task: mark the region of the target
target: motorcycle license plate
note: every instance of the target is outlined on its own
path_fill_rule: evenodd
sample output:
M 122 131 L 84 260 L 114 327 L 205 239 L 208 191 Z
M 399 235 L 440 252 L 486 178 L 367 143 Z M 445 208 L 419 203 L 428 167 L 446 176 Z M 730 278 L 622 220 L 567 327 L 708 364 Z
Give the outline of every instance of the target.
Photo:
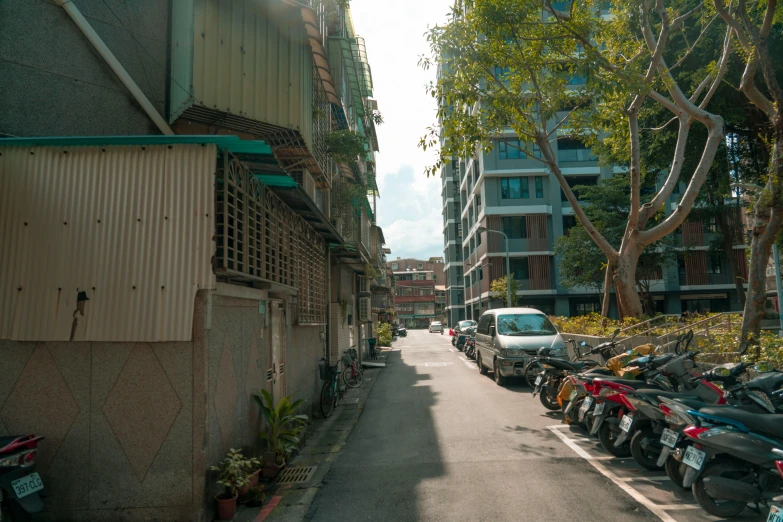
M 773 505 L 769 507 L 771 508 L 766 522 L 783 522 L 783 509 L 779 506 Z
M 575 389 L 570 393 L 568 401 L 574 401 L 574 399 L 576 399 L 578 395 L 578 391 Z
M 690 445 L 685 452 L 683 459 L 683 463 L 689 466 L 698 471 L 700 470 L 703 465 L 706 458 L 706 453 L 697 449 Z
M 535 383 L 536 386 L 540 385 L 543 379 L 543 377 L 544 376 L 540 375 L 536 378 Z
M 592 405 L 593 399 L 592 397 L 586 397 L 583 402 L 579 412 L 581 417 L 585 417 L 584 416 Z
M 607 404 L 602 402 L 597 404 L 594 410 L 593 415 L 597 417 L 598 416 L 602 415 Z
M 622 418 L 619 426 L 622 431 L 627 433 L 630 429 L 633 423 L 633 415 L 631 414 L 627 414 L 622 417 Z
M 678 441 L 679 437 L 679 433 L 676 432 L 670 429 L 666 428 L 663 432 L 660 439 L 660 443 L 673 449 L 676 445 Z
M 11 485 L 18 498 L 22 498 L 43 489 L 44 487 L 39 474 L 34 472 L 22 478 L 11 482 Z

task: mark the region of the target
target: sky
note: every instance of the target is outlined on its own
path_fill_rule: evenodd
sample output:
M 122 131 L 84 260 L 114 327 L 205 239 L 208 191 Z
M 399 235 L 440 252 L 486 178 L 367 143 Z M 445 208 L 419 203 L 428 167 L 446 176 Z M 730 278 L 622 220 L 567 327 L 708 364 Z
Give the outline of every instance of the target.
M 380 151 L 376 159 L 380 195 L 376 216 L 378 224 L 383 230 L 387 246 L 392 252 L 390 259 L 410 257 L 424 259 L 434 256 L 443 256 L 441 181 L 439 177 L 427 178 L 423 170 L 434 162 L 433 153 L 422 151 L 416 146 L 428 127 L 436 122 L 436 102 L 425 90 L 425 85 L 435 78 L 435 70 L 425 71 L 418 66 L 419 55 L 430 53 L 424 35 L 428 27 L 444 23 L 452 0 L 352 0 L 350 4 L 356 35 L 364 37 L 373 80 L 374 92 L 384 123 L 377 127 Z

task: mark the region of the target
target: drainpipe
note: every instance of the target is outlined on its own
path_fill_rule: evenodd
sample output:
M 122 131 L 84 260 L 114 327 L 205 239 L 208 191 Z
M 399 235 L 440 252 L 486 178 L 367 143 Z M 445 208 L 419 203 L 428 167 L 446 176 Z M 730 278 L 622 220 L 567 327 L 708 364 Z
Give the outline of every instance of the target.
M 64 8 L 67 13 L 103 58 L 124 85 L 161 132 L 166 135 L 175 135 L 165 120 L 158 112 L 103 41 L 73 3 L 72 0 L 54 0 L 57 4 Z

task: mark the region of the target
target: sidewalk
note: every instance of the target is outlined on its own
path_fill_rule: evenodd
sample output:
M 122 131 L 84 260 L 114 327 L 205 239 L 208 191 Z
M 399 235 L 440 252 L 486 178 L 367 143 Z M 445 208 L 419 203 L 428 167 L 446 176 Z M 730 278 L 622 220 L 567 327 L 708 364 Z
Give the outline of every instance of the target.
M 263 490 L 267 500 L 262 507 L 253 507 L 239 506 L 234 522 L 258 522 L 265 521 L 288 522 L 300 522 L 304 520 L 315 497 L 323 481 L 357 423 L 363 411 L 367 399 L 384 368 L 363 368 L 364 382 L 359 389 L 346 389 L 345 400 L 358 399 L 357 404 L 339 404 L 329 418 L 315 418 L 308 428 L 308 434 L 304 444 L 297 455 L 287 464 L 286 469 L 301 467 L 318 466 L 310 480 L 305 483 L 279 485 L 269 482 Z M 381 350 L 376 362 L 387 362 L 392 349 L 386 348 Z

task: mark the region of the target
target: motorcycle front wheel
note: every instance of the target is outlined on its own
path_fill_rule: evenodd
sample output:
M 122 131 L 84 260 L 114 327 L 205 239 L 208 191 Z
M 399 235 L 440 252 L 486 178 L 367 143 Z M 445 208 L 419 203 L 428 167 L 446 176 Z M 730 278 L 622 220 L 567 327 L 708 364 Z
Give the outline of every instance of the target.
M 557 393 L 555 392 L 550 396 L 549 392 L 548 392 L 546 387 L 544 387 L 539 395 L 541 403 L 544 407 L 548 409 L 553 411 L 560 410 L 560 405 L 557 400 Z
M 632 456 L 637 463 L 648 470 L 655 471 L 663 469 L 656 464 L 661 451 L 655 451 L 651 447 L 654 443 L 655 434 L 651 427 L 646 427 L 636 431 L 632 437 L 630 443 L 630 451 Z M 643 447 L 646 443 L 647 448 Z
M 531 389 L 535 389 L 535 381 L 539 374 L 540 375 L 543 369 L 538 361 L 530 361 L 525 367 L 523 371 L 525 379 L 528 385 Z
M 612 425 L 605 421 L 601 424 L 598 434 L 602 448 L 612 455 L 619 458 L 628 458 L 631 454 L 630 445 L 627 441 L 619 447 L 615 447 L 614 443 L 617 438 L 617 434 L 612 429 Z
M 740 480 L 752 472 L 738 463 L 731 461 L 718 459 L 707 463 L 698 479 L 692 484 L 692 492 L 700 507 L 710 514 L 717 517 L 728 518 L 735 516 L 742 512 L 746 508 L 746 503 L 741 501 L 715 499 L 708 494 L 704 482 L 705 478 L 711 476 Z
M 685 467 L 686 465 L 678 461 L 671 456 L 665 461 L 664 468 L 667 475 L 675 485 L 684 490 L 688 489 L 683 485 L 684 481 Z

